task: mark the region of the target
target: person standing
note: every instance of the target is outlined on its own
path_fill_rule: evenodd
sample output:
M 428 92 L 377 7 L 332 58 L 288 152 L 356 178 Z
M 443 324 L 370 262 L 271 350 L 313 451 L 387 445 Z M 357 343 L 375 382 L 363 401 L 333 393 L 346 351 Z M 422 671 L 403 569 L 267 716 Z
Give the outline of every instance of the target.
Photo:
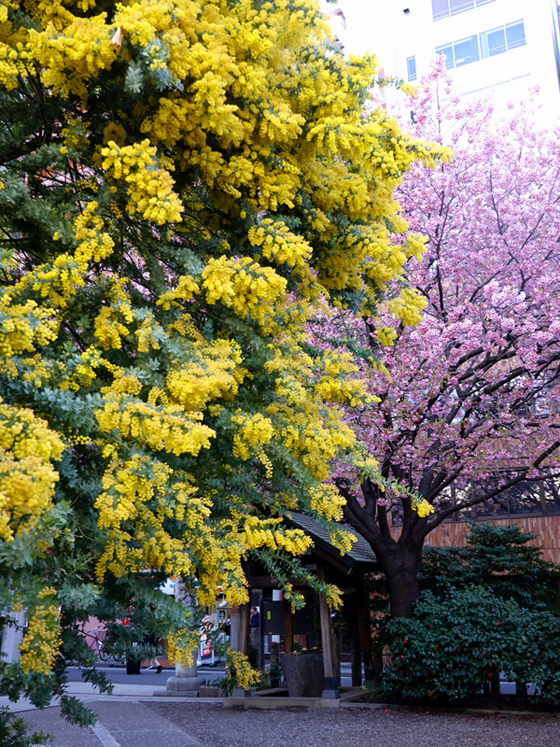
M 258 653 L 260 649 L 260 617 L 258 609 L 254 606 L 250 609 L 250 643 L 252 647 L 256 650 L 258 658 Z
M 257 608 L 253 606 L 250 611 L 250 624 L 251 630 L 256 629 L 258 630 L 260 626 L 260 617 L 259 612 Z

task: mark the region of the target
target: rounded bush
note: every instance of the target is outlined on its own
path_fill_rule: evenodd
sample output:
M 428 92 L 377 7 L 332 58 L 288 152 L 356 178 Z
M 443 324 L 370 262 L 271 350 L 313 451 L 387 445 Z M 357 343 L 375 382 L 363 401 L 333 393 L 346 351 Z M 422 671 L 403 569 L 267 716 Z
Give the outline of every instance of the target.
M 484 683 L 496 672 L 504 671 L 509 679 L 531 683 L 537 687 L 542 697 L 554 703 L 560 702 L 560 618 L 547 609 L 530 611 L 519 606 L 515 601 L 502 599 L 489 590 L 477 586 L 459 590 L 450 589 L 446 597 L 440 600 L 431 592 L 424 592 L 419 600 L 413 619 L 395 618 L 387 621 L 380 632 L 381 642 L 388 647 L 391 659 L 382 676 L 383 693 L 403 700 L 460 701 L 468 699 L 480 692 Z

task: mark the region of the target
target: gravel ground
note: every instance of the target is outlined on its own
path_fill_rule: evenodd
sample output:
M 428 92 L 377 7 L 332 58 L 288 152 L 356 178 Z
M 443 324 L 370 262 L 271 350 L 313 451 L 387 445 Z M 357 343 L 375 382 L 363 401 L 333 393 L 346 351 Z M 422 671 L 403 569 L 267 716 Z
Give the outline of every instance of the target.
M 148 707 L 197 738 L 206 747 L 348 747 L 447 747 L 555 747 L 560 744 L 560 716 L 536 715 L 526 716 L 504 715 L 486 716 L 464 713 L 458 714 L 423 711 L 416 712 L 368 709 L 364 708 L 303 710 L 299 709 L 262 711 L 238 709 L 225 709 L 212 705 L 150 702 Z

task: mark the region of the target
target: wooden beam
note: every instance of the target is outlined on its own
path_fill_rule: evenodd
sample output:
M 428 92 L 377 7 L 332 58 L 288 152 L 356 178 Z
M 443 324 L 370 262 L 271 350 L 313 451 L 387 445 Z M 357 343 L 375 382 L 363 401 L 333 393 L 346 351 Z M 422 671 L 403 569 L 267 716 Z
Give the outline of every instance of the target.
M 338 688 L 338 674 L 336 670 L 336 661 L 331 620 L 331 612 L 324 598 L 320 595 L 319 600 L 319 604 L 324 670 L 324 675 L 325 679 L 322 697 L 329 699 L 337 699 L 341 697 Z M 325 573 L 324 568 L 321 563 L 318 567 L 318 575 L 321 580 L 325 581 Z
M 239 606 L 240 617 L 239 644 L 239 649 L 243 654 L 248 655 L 249 651 L 250 614 L 250 604 L 248 603 Z
M 294 649 L 293 618 L 293 615 L 291 605 L 288 601 L 284 601 L 284 649 L 286 654 L 293 653 Z
M 334 567 L 344 575 L 349 574 L 354 563 L 346 563 L 338 557 L 330 553 L 321 547 L 316 543 L 312 549 L 313 554 L 322 559 L 327 566 L 330 565 Z

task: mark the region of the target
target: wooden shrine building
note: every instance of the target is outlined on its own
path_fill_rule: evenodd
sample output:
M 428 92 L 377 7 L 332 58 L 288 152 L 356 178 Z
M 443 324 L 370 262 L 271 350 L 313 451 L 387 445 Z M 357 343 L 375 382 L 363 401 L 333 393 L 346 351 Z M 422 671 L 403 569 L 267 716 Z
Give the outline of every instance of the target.
M 260 618 L 258 647 L 261 668 L 270 654 L 270 641 L 274 638 L 281 641 L 281 651 L 289 655 L 299 648 L 310 649 L 318 646 L 322 649 L 324 669 L 324 683 L 323 698 L 339 698 L 339 660 L 334 639 L 331 612 L 325 600 L 311 590 L 302 579 L 289 578 L 295 592 L 300 591 L 306 598 L 305 608 L 292 613 L 291 604 L 281 599 L 278 580 L 268 574 L 255 558 L 248 561 L 246 572 L 251 594 L 251 603 L 239 607 L 238 648 L 246 654 L 256 631 L 250 629 L 250 606 L 260 607 Z M 316 520 L 299 513 L 291 512 L 284 520 L 289 527 L 302 529 L 313 541 L 313 546 L 301 559 L 306 569 L 316 574 L 319 579 L 335 585 L 343 592 L 344 604 L 341 615 L 351 642 L 352 662 L 352 685 L 361 685 L 362 662 L 366 679 L 373 679 L 373 665 L 371 653 L 371 630 L 369 622 L 369 611 L 365 603 L 364 574 L 378 571 L 378 563 L 370 545 L 354 530 L 344 527 L 355 539 L 349 552 L 341 553 L 330 541 L 328 530 Z

